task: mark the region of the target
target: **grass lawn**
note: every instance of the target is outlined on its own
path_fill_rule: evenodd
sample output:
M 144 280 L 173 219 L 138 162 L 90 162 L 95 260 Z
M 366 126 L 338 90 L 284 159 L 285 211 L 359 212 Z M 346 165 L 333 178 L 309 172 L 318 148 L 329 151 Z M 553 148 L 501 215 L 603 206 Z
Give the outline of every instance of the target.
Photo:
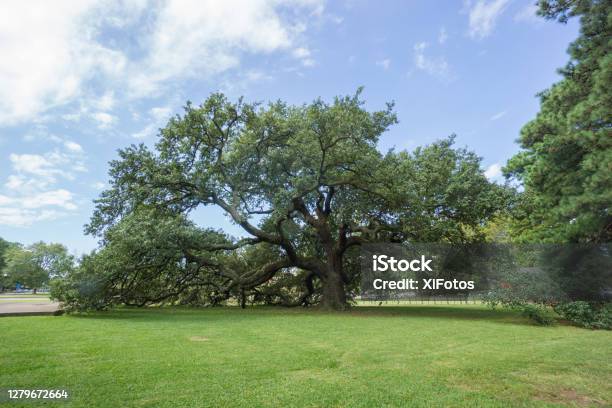
M 325 313 L 301 309 L 255 308 L 244 310 L 233 308 L 195 309 L 125 309 L 83 316 L 6 317 L 0 319 L 0 388 L 68 388 L 72 394 L 72 400 L 44 406 L 73 407 L 197 407 L 318 406 L 322 407 L 435 406 L 610 406 L 612 402 L 612 332 L 587 330 L 568 326 L 534 327 L 512 312 L 492 312 L 479 305 L 413 305 L 390 307 L 358 307 L 348 313 Z M 18 406 L 41 406 L 37 402 Z

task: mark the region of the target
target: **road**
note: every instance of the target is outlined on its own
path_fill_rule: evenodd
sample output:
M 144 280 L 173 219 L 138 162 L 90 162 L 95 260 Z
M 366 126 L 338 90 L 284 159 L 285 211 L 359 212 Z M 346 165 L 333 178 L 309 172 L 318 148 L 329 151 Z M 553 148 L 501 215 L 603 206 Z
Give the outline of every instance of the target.
M 0 317 L 9 316 L 17 316 L 57 314 L 60 309 L 59 304 L 44 296 L 5 294 L 0 296 Z

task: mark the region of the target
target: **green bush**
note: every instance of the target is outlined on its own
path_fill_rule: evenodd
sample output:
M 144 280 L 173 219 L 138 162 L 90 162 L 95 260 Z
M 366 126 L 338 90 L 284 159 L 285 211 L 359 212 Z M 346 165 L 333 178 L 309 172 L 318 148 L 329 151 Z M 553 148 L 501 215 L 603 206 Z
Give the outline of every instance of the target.
M 588 328 L 595 329 L 604 329 L 608 330 L 612 329 L 612 306 L 609 302 L 604 304 L 598 303 L 591 303 L 583 301 L 574 301 L 576 302 L 563 303 L 559 304 L 555 307 L 555 311 L 565 319 L 577 325 Z
M 550 311 L 544 306 L 533 304 L 526 303 L 521 305 L 518 309 L 521 309 L 522 315 L 528 318 L 538 324 L 538 325 L 547 326 L 554 324 L 555 320 Z

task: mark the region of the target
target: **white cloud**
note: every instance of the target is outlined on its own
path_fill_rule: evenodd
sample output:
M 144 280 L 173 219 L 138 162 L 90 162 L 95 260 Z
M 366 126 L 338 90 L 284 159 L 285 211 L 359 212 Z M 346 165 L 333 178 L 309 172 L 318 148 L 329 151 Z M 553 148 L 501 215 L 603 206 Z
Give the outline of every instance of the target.
M 14 154 L 14 153 L 9 156 L 13 169 L 18 172 L 41 177 L 42 178 L 54 181 L 56 176 L 64 174 L 62 170 L 56 167 L 49 156 L 45 157 L 37 154 Z
M 0 124 L 9 124 L 32 119 L 50 107 L 63 104 L 80 95 L 83 91 L 82 86 L 85 81 L 99 74 L 108 75 L 117 75 L 125 64 L 125 58 L 121 52 L 104 47 L 95 41 L 97 22 L 101 20 L 101 13 L 105 3 L 99 3 L 92 0 L 74 1 L 34 1 L 5 1 L 0 3 L 0 56 Z
M 507 111 L 501 111 L 490 117 L 491 122 L 492 121 L 495 121 L 499 119 L 500 119 L 506 115 Z
M 0 206 L 10 204 L 14 202 L 14 199 L 11 198 L 3 195 L 0 195 Z
M 64 145 L 66 148 L 68 150 L 75 153 L 81 153 L 84 151 L 83 150 L 82 146 L 77 143 L 72 141 L 66 140 L 65 142 L 64 140 Z
M 29 131 L 22 137 L 23 141 L 30 143 L 30 142 L 39 141 L 51 142 L 66 150 L 68 154 L 79 155 L 85 152 L 81 145 L 63 136 L 58 136 L 57 134 L 51 133 L 47 127 L 42 125 L 36 125 L 33 129 Z M 47 152 L 47 156 L 51 155 Z M 58 154 L 56 149 L 55 154 Z
M 248 92 L 248 89 L 250 85 L 263 82 L 268 82 L 274 80 L 273 76 L 259 70 L 249 70 L 245 72 L 242 72 L 238 75 L 228 75 L 225 79 L 221 81 L 220 90 L 228 95 L 232 95 L 236 96 L 243 95 Z M 295 67 L 293 67 L 294 71 Z
M 413 49 L 414 53 L 414 63 L 416 68 L 426 72 L 431 75 L 447 80 L 450 79 L 450 69 L 449 65 L 443 56 L 433 57 L 426 55 L 426 50 L 429 45 L 425 42 L 416 43 Z
M 27 209 L 35 209 L 48 206 L 56 206 L 68 210 L 74 210 L 78 207 L 72 202 L 73 198 L 73 194 L 65 189 L 59 189 L 55 190 L 47 191 L 25 197 L 21 199 L 21 205 Z
M 482 0 L 478 0 L 474 6 L 469 11 L 469 37 L 482 39 L 490 35 L 495 26 L 497 18 L 504 12 L 509 0 L 494 0 L 488 1 Z
M 26 177 L 36 177 L 35 183 L 29 183 L 32 185 L 41 186 L 45 183 L 55 183 L 59 177 L 72 181 L 75 177 L 73 172 L 80 172 L 85 171 L 82 157 L 80 155 L 81 151 L 70 150 L 69 152 L 63 152 L 58 150 L 54 150 L 43 154 L 17 154 L 13 153 L 8 156 L 13 169 L 17 174 L 11 175 L 8 182 L 13 188 L 22 187 L 28 184 Z
M 306 67 L 311 67 L 315 65 L 316 65 L 316 61 L 312 58 L 311 57 L 311 52 L 308 48 L 302 47 L 297 47 L 299 48 L 295 48 L 292 52 L 292 56 L 297 59 L 301 61 L 302 65 Z
M 386 70 L 390 67 L 391 61 L 390 59 L 384 59 L 382 60 L 376 61 L 376 65 L 381 67 L 385 70 Z
M 0 205 L 0 225 L 3 225 L 17 227 L 25 227 L 40 221 L 57 219 L 66 214 L 65 212 L 59 211 L 53 209 L 39 210 L 26 209 L 17 207 L 4 207 Z
M 26 176 L 21 174 L 12 174 L 8 176 L 7 180 L 4 185 L 6 189 L 11 190 L 23 192 L 30 192 L 39 190 L 44 189 L 48 187 L 50 183 L 48 180 L 30 176 Z
M 304 33 L 312 19 L 323 19 L 324 0 L 223 0 L 143 0 L 133 1 L 109 0 L 105 1 L 85 0 L 0 1 L 0 118 L 0 126 L 35 120 L 52 108 L 80 101 L 85 111 L 62 112 L 62 120 L 77 121 L 84 116 L 97 115 L 102 127 L 109 127 L 108 116 L 117 103 L 127 97 L 148 96 L 171 88 L 174 82 L 194 77 L 205 79 L 239 66 L 244 55 L 286 52 L 303 48 Z M 103 42 L 100 34 L 109 28 L 120 33 L 122 38 L 134 38 L 128 49 L 125 41 Z M 298 57 L 304 67 L 316 64 L 310 55 Z M 94 84 L 103 83 L 106 88 L 101 92 Z
M 448 35 L 446 31 L 445 27 L 441 27 L 438 37 L 438 41 L 440 44 L 444 44 L 447 40 L 448 39 Z
M 0 195 L 0 225 L 17 226 L 27 226 L 39 221 L 58 218 L 78 208 L 74 201 L 73 193 L 64 189 L 55 189 L 30 194 L 24 193 L 12 196 Z
M 98 127 L 101 129 L 107 129 L 111 127 L 112 125 L 116 123 L 117 119 L 116 117 L 108 113 L 104 112 L 96 112 L 91 114 L 91 117 L 98 123 Z
M 145 139 L 151 137 L 155 135 L 159 128 L 163 127 L 167 122 L 169 120 L 173 110 L 168 105 L 163 107 L 155 107 L 150 109 L 148 113 L 149 124 L 139 131 L 132 134 L 132 137 L 139 139 Z
M 137 139 L 145 139 L 154 136 L 159 127 L 157 124 L 149 124 L 139 131 L 132 134 L 132 138 L 133 137 Z
M 83 149 L 77 143 L 51 135 L 50 140 L 61 144 L 64 150 L 56 149 L 43 154 L 21 154 L 13 153 L 8 156 L 13 172 L 7 178 L 0 193 L 0 225 L 21 226 L 27 226 L 39 221 L 57 218 L 77 209 L 73 193 L 64 188 L 58 188 L 54 185 L 61 179 L 68 180 L 74 180 L 76 172 L 86 171 L 83 159 Z
M 514 15 L 514 20 L 518 22 L 539 23 L 543 20 L 535 13 L 538 11 L 538 5 L 532 3 L 528 4 L 522 8 Z
M 499 163 L 495 163 L 489 166 L 488 166 L 484 173 L 485 176 L 491 181 L 498 179 L 502 176 L 502 167 Z
M 150 110 L 150 116 L 159 122 L 165 121 L 169 119 L 172 112 L 172 109 L 169 107 L 155 107 Z
M 144 40 L 147 50 L 146 58 L 133 73 L 130 80 L 130 88 L 133 94 L 139 95 L 156 93 L 168 80 L 195 76 L 208 77 L 238 66 L 242 55 L 259 53 L 266 54 L 278 51 L 294 49 L 299 53 L 305 52 L 298 47 L 293 47 L 298 36 L 305 26 L 299 19 L 288 17 L 299 15 L 299 11 L 304 11 L 307 17 L 321 15 L 323 8 L 323 0 L 301 1 L 297 2 L 256 0 L 243 1 L 187 0 L 169 0 L 160 7 L 153 30 Z M 315 64 L 311 58 L 299 57 L 304 65 L 309 66 Z M 291 13 L 282 13 L 282 9 L 290 9 Z
M 272 76 L 268 75 L 261 71 L 255 70 L 250 70 L 246 72 L 245 76 L 247 81 L 251 82 L 266 81 L 272 80 L 273 78 Z
M 296 58 L 300 59 L 301 58 L 305 58 L 310 56 L 312 54 L 311 53 L 307 48 L 303 47 L 298 47 L 292 51 L 292 55 Z
M 103 111 L 107 111 L 111 110 L 114 106 L 115 105 L 115 101 L 114 92 L 112 91 L 106 91 L 98 100 L 94 101 L 94 107 L 99 110 Z
M 61 115 L 61 119 L 66 120 L 64 121 L 76 122 L 80 120 L 81 116 L 82 115 L 78 112 L 73 112 L 75 113 L 69 113 Z

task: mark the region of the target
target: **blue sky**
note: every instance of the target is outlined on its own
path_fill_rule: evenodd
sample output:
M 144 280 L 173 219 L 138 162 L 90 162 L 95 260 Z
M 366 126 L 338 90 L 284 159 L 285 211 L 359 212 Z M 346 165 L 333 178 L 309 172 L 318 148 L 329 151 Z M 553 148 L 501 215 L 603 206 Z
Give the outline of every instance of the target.
M 573 20 L 567 26 L 535 17 L 532 1 L 509 0 L 467 1 L 359 1 L 287 0 L 203 1 L 187 0 L 81 1 L 5 1 L 0 4 L 0 217 L 0 237 L 28 244 L 38 240 L 62 242 L 76 255 L 94 249 L 97 240 L 82 234 L 95 200 L 107 182 L 107 162 L 117 157 L 117 149 L 136 143 L 154 144 L 156 131 L 189 100 L 199 104 L 212 91 L 223 91 L 233 99 L 243 95 L 250 101 L 284 100 L 296 104 L 353 92 L 362 85 L 369 110 L 380 108 L 393 99 L 400 122 L 381 138 L 381 149 L 410 149 L 456 133 L 458 146 L 467 146 L 483 158 L 483 167 L 491 179 L 499 180 L 499 169 L 518 148 L 516 141 L 521 127 L 539 111 L 536 94 L 560 79 L 555 70 L 567 63 L 566 47 L 577 36 L 578 26 Z M 203 209 L 192 216 L 201 225 L 220 227 L 235 235 L 241 233 L 216 209 Z

